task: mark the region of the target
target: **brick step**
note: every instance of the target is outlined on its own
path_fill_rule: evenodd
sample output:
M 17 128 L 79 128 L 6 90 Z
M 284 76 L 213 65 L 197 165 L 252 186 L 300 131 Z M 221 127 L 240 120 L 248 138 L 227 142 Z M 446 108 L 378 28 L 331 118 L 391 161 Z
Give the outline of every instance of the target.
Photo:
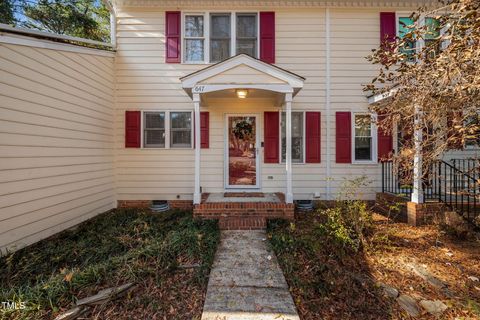
M 266 217 L 259 217 L 231 216 L 229 217 L 219 217 L 219 226 L 221 230 L 244 230 L 265 229 L 266 227 Z
M 265 218 L 276 218 L 293 219 L 294 215 L 294 204 L 276 203 L 203 203 L 194 206 L 194 216 L 199 217 L 212 219 L 231 218 L 235 217 L 250 218 L 264 217 Z

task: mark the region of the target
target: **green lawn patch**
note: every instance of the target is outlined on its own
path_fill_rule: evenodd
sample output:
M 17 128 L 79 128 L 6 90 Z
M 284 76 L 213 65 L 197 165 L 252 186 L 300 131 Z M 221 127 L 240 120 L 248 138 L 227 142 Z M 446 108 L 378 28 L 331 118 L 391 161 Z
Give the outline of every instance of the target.
M 98 315 L 102 318 L 118 318 L 123 319 L 135 317 L 152 318 L 156 315 L 173 319 L 188 319 L 200 317 L 209 272 L 219 238 L 218 225 L 213 221 L 197 220 L 192 218 L 191 212 L 175 211 L 158 214 L 151 213 L 144 210 L 125 209 L 112 211 L 101 215 L 82 224 L 73 230 L 69 230 L 0 259 L 0 301 L 26 302 L 26 309 L 12 311 L 4 308 L 0 309 L 0 317 L 11 319 L 36 319 L 51 318 L 60 312 L 72 307 L 77 300 L 94 294 L 102 289 L 133 282 L 137 285 L 127 296 L 93 309 L 89 317 Z

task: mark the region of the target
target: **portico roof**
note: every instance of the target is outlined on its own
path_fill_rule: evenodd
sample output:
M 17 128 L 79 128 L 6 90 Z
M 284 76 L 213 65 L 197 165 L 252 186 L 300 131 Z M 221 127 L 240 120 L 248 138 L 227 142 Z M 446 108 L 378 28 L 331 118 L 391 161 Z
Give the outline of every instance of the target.
M 191 98 L 194 93 L 198 94 L 222 90 L 241 88 L 267 90 L 295 95 L 303 86 L 305 78 L 287 70 L 252 57 L 246 54 L 240 54 L 226 60 L 207 67 L 180 78 L 183 88 Z

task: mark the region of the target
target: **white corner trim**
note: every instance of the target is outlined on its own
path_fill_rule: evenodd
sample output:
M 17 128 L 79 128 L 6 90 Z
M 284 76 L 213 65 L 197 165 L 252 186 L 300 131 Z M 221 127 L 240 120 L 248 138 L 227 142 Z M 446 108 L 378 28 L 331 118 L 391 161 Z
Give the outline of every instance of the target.
M 55 50 L 71 52 L 86 54 L 109 57 L 115 57 L 115 53 L 108 51 L 92 48 L 78 46 L 70 44 L 54 42 L 50 40 L 38 39 L 27 36 L 23 36 L 9 33 L 1 32 L 0 30 L 0 43 L 11 44 L 33 47 Z
M 326 147 L 326 200 L 331 200 L 332 197 L 331 192 L 331 120 L 330 122 L 331 114 L 331 79 L 330 56 L 331 52 L 330 25 L 330 9 L 326 7 L 325 12 L 325 59 L 326 68 L 325 75 L 325 101 L 326 113 L 325 117 L 326 123 L 326 140 L 327 138 Z

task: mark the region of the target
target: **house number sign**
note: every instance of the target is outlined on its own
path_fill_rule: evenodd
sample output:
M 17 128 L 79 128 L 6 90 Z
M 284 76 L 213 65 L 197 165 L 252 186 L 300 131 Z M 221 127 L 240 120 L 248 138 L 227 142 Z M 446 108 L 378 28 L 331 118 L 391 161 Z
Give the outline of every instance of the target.
M 203 93 L 205 90 L 205 86 L 203 85 L 199 86 L 195 86 L 193 89 L 193 92 L 196 93 Z

